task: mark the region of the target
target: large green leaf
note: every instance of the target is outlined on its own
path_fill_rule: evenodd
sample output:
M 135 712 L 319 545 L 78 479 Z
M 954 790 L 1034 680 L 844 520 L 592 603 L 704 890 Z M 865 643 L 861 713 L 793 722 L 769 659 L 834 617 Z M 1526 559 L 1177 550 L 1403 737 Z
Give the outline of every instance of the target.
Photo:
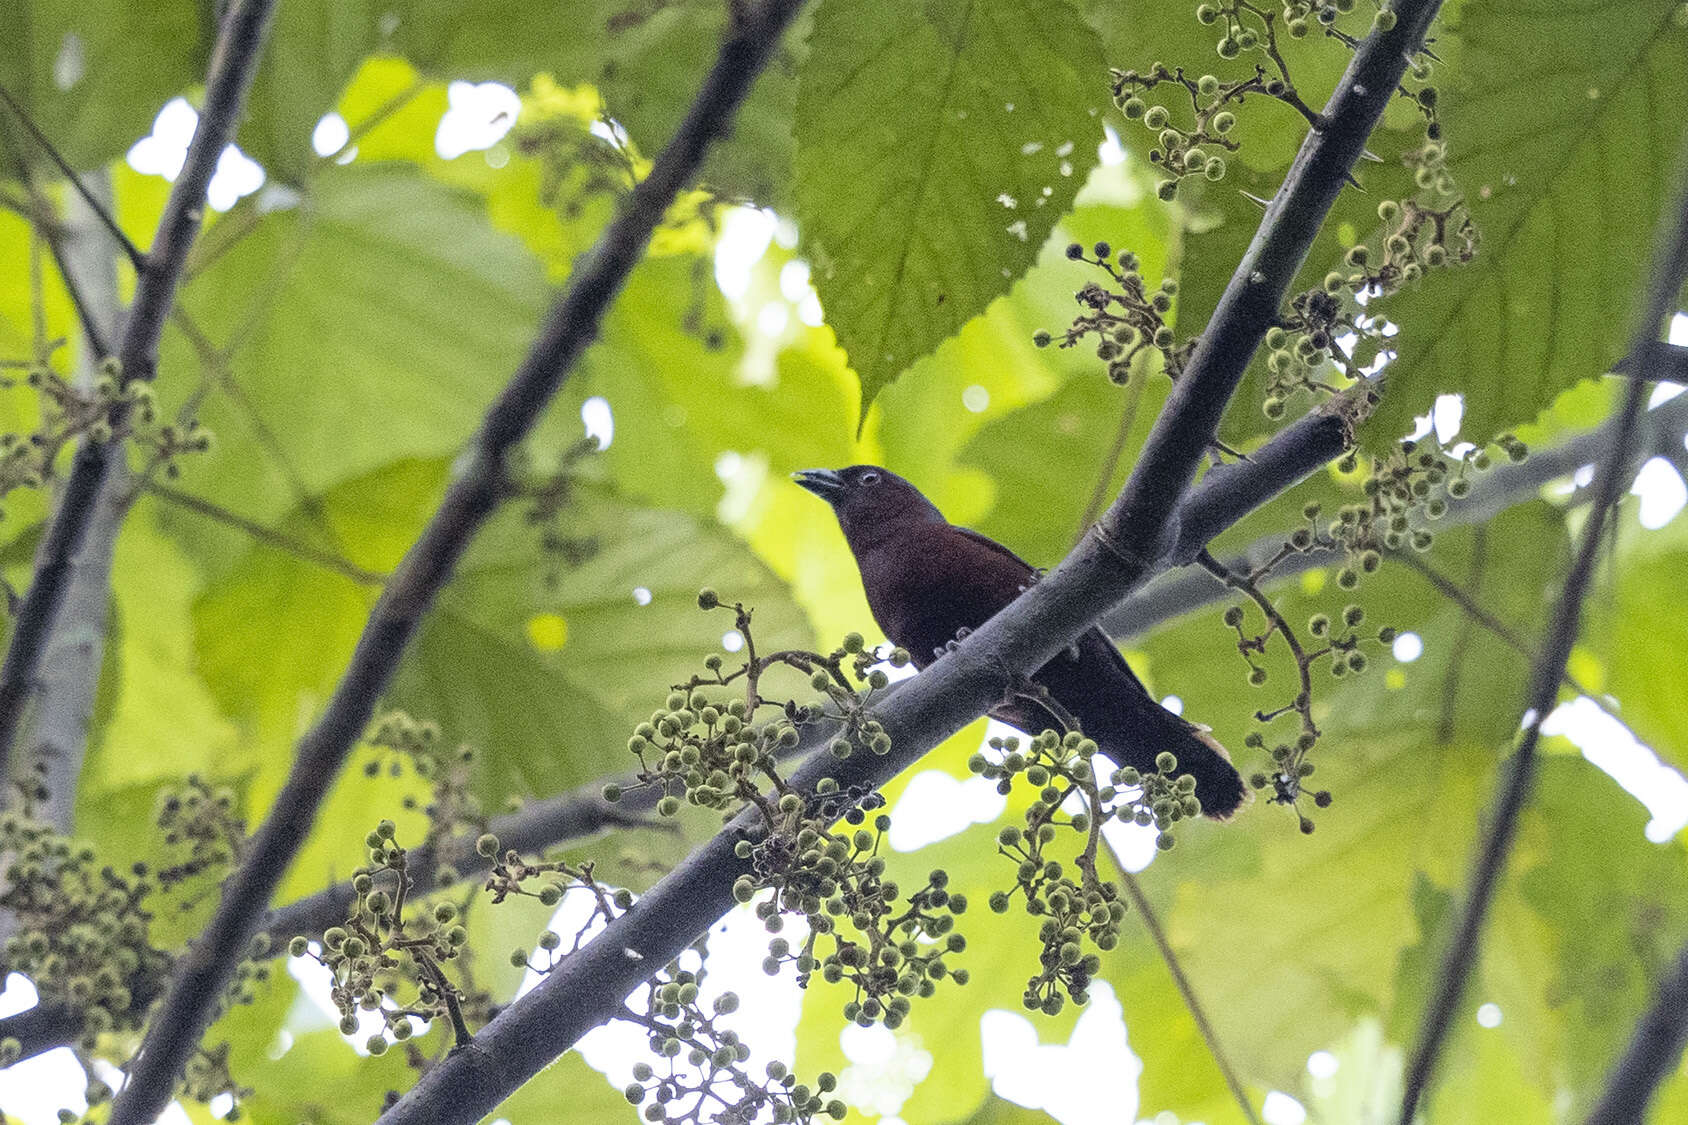
M 295 208 L 264 215 L 253 231 L 192 280 L 182 302 L 200 330 L 226 359 L 204 362 L 178 330 L 166 335 L 160 393 L 185 397 L 201 379 L 210 390 L 199 415 L 220 440 L 214 452 L 185 463 L 184 486 L 259 522 L 272 523 L 312 494 L 403 457 L 437 457 L 456 452 L 471 435 L 475 420 L 522 357 L 543 307 L 544 288 L 538 265 L 513 238 L 493 232 L 476 200 L 397 166 L 339 168 L 317 179 Z
M 198 677 L 197 655 L 190 614 L 202 581 L 178 546 L 158 529 L 156 503 L 145 500 L 126 519 L 112 566 L 114 612 L 120 624 L 108 635 L 106 706 L 83 766 L 78 794 L 83 813 L 96 815 L 109 792 L 140 784 L 155 786 L 193 772 L 225 780 L 235 780 L 255 765 L 254 759 L 237 749 L 236 733 Z
M 1564 1022 L 1564 1048 L 1542 1063 L 1551 1066 L 1581 1112 L 1621 1052 L 1642 1012 L 1652 1003 L 1658 982 L 1670 971 L 1688 935 L 1688 857 L 1679 841 L 1658 845 L 1645 840 L 1646 811 L 1586 760 L 1564 757 L 1545 762 L 1531 818 L 1524 828 L 1525 840 L 1540 840 L 1537 862 L 1521 873 L 1518 886 L 1526 904 L 1549 925 L 1554 939 L 1548 988 L 1536 1000 Z
M 162 0 L 142 5 L 123 0 L 10 0 L 0 8 L 0 80 L 74 168 L 98 167 L 124 151 L 146 133 L 163 102 L 203 79 L 210 37 L 203 6 L 195 0 Z M 33 167 L 50 168 L 46 156 L 17 128 L 10 112 L 0 109 L 0 120 Z M 0 147 L 0 174 L 10 177 L 17 173 L 9 153 Z
M 1442 102 L 1450 169 L 1457 178 L 1483 236 L 1475 263 L 1427 279 L 1378 307 L 1402 328 L 1384 402 L 1369 426 L 1379 442 L 1396 438 L 1444 391 L 1465 394 L 1464 435 L 1476 441 L 1531 418 L 1571 383 L 1606 372 L 1627 346 L 1663 211 L 1674 195 L 1688 119 L 1688 35 L 1675 0 L 1624 0 L 1614 3 L 1465 5 L 1458 16 Z
M 1029 266 L 1095 161 L 1099 130 L 1095 116 L 1106 92 L 1094 35 L 1067 3 L 1051 3 L 1034 11 L 1010 0 L 942 0 L 912 12 L 827 0 L 816 11 L 810 59 L 802 75 L 796 117 L 798 213 L 824 307 L 863 384 L 863 408 L 904 369 L 979 312 Z

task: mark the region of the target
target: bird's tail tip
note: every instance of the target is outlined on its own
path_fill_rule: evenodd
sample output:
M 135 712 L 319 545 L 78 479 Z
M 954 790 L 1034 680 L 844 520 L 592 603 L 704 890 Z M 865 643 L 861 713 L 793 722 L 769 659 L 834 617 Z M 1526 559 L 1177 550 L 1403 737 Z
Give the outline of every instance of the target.
M 1192 722 L 1188 724 L 1192 739 L 1217 756 L 1218 761 L 1209 760 L 1196 768 L 1187 770 L 1197 777 L 1197 797 L 1201 801 L 1204 815 L 1221 822 L 1230 820 L 1253 800 L 1254 795 L 1234 766 L 1227 748 L 1212 735 L 1211 729 L 1201 724 Z

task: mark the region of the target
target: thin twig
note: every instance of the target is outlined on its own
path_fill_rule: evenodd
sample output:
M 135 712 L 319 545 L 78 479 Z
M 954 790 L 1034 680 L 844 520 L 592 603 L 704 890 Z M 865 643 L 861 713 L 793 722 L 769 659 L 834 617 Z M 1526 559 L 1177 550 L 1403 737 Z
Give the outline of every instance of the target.
M 28 217 L 37 236 L 46 243 L 58 268 L 60 278 L 71 301 L 90 347 L 97 356 L 107 354 L 109 338 L 83 292 L 75 271 L 69 267 L 63 242 L 63 227 L 50 202 L 36 187 L 29 168 L 8 130 L 0 130 L 0 140 L 10 158 L 18 165 L 20 182 L 29 199 Z M 38 337 L 44 336 L 45 301 L 42 300 L 36 261 L 32 258 L 32 287 L 35 297 L 32 313 L 36 322 Z
M 117 353 L 124 382 L 152 379 L 164 322 L 175 297 L 182 268 L 204 215 L 206 188 L 237 123 L 266 32 L 275 0 L 242 0 L 226 16 L 212 62 L 203 109 L 182 170 L 170 192 L 150 254 L 144 260 Z M 84 441 L 79 448 L 65 488 L 44 537 L 29 590 L 18 610 L 0 672 L 0 778 L 9 775 L 11 754 L 25 710 L 34 693 L 46 644 L 62 603 L 74 559 L 99 508 L 98 500 L 114 460 L 124 456 L 120 443 Z M 112 407 L 113 432 L 120 432 L 128 412 L 120 403 Z
M 91 191 L 24 107 L 12 94 L 4 84 L 0 82 L 0 97 L 36 143 L 66 178 L 91 211 L 101 222 L 134 267 L 139 272 L 145 268 L 146 256 L 130 239 L 112 215 L 108 206 Z M 20 169 L 27 171 L 27 164 L 19 160 Z
M 1292 455 L 1229 465 L 1213 486 L 1190 491 L 1190 482 L 1215 437 L 1220 416 L 1279 309 L 1324 220 L 1438 8 L 1437 0 L 1397 0 L 1395 25 L 1363 42 L 1332 97 L 1324 128 L 1309 135 L 1159 419 L 1118 501 L 1058 567 L 919 675 L 895 685 L 871 711 L 891 738 L 891 752 L 838 759 L 814 752 L 790 779 L 792 789 L 810 794 L 824 777 L 843 787 L 876 787 L 995 704 L 1013 677 L 1039 669 L 1095 621 L 1102 609 L 1127 595 L 1180 552 L 1206 546 L 1186 541 L 1184 528 L 1224 530 L 1221 514 L 1243 497 L 1257 505 L 1342 451 L 1342 426 L 1336 425 L 1334 448 L 1318 443 L 1332 432 L 1325 418 L 1286 428 L 1301 453 L 1319 450 L 1313 463 Z M 749 809 L 679 865 L 592 940 L 486 1025 L 470 1046 L 442 1060 L 380 1118 L 380 1125 L 466 1125 L 480 1118 L 589 1031 L 617 1014 L 627 993 L 674 957 L 733 905 L 732 884 L 750 865 L 735 853 L 739 842 L 757 831 L 755 811 Z M 807 746 L 813 752 L 832 734 L 828 724 L 817 724 Z M 797 3 L 756 8 L 790 17 Z M 741 7 L 741 29 L 758 18 Z
M 1168 968 L 1175 985 L 1227 1086 L 1250 1125 L 1261 1125 L 1258 1116 L 1221 1043 L 1216 1030 L 1211 1024 L 1162 927 L 1155 911 L 1135 875 L 1124 867 L 1117 855 L 1110 849 L 1121 880 L 1134 908 Z
M 327 707 L 300 742 L 292 769 L 241 865 L 224 884 L 221 902 L 205 930 L 181 959 L 177 976 L 150 1026 L 126 1086 L 113 1109 L 110 1125 L 144 1125 L 167 1106 L 177 1077 L 203 1033 L 275 889 L 297 853 L 347 757 L 432 604 L 470 542 L 506 494 L 506 457 L 526 436 L 596 334 L 602 318 L 646 250 L 652 233 L 681 189 L 693 180 L 711 143 L 727 132 L 740 105 L 799 6 L 797 0 L 778 0 L 742 14 L 687 117 L 548 312 L 530 352 L 489 409 L 444 500 L 383 591 Z
M 1459 696 L 1460 678 L 1466 654 L 1478 623 L 1477 615 L 1469 611 L 1466 619 L 1462 620 L 1452 643 L 1443 677 L 1439 716 L 1436 731 L 1436 744 L 1446 746 L 1451 742 L 1455 731 L 1455 715 Z M 1473 530 L 1469 580 L 1473 589 L 1480 589 L 1487 562 L 1488 525 L 1479 523 Z M 1395 558 L 1412 566 L 1421 563 L 1417 550 L 1410 547 L 1394 553 Z
M 1516 632 L 1482 606 L 1475 597 L 1454 580 L 1446 576 L 1414 552 L 1394 552 L 1391 557 L 1413 569 L 1476 622 L 1518 653 L 1533 660 L 1536 653 Z M 1600 702 L 1596 693 L 1581 683 L 1568 670 L 1561 679 L 1563 683 L 1577 693 Z
M 364 568 L 341 556 L 312 546 L 200 497 L 154 481 L 148 481 L 143 490 L 172 504 L 243 532 L 262 543 L 324 568 L 363 585 L 382 586 L 387 580 L 387 575 Z
M 1542 721 L 1552 711 L 1581 620 L 1582 604 L 1597 561 L 1607 521 L 1625 487 L 1632 448 L 1650 390 L 1645 380 L 1631 379 L 1611 446 L 1597 469 L 1590 514 L 1543 647 L 1534 667 L 1518 748 L 1506 766 L 1501 793 L 1475 860 L 1466 897 L 1406 1070 L 1399 1125 L 1411 1125 L 1431 1081 L 1478 954 L 1483 927 L 1496 886 L 1516 836 L 1518 821 L 1533 784 Z M 1688 274 L 1688 198 L 1686 194 L 1668 216 L 1669 233 L 1661 244 L 1630 354 L 1643 354 L 1651 347 Z M 1679 167 L 1688 162 L 1686 152 L 1678 158 Z

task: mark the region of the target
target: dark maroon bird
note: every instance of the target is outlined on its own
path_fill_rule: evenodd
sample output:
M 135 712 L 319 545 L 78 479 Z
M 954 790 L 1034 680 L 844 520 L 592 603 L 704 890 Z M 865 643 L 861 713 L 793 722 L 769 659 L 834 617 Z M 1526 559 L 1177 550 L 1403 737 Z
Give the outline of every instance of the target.
M 872 613 L 889 640 L 908 651 L 917 667 L 927 667 L 962 631 L 975 629 L 1017 597 L 1034 579 L 1034 569 L 1009 549 L 973 530 L 951 524 L 910 482 L 878 466 L 860 465 L 837 470 L 819 469 L 794 473 L 796 483 L 830 503 L 855 557 Z M 1208 816 L 1224 819 L 1236 811 L 1247 793 L 1224 748 L 1204 731 L 1162 707 L 1150 695 L 1100 628 L 1092 628 L 1033 677 L 1113 761 L 1150 772 L 1160 751 L 1170 751 L 1178 758 L 1178 769 L 1197 778 L 1196 794 Z M 991 716 L 1030 734 L 1063 727 L 1053 712 L 1031 699 L 1018 698 L 991 711 Z

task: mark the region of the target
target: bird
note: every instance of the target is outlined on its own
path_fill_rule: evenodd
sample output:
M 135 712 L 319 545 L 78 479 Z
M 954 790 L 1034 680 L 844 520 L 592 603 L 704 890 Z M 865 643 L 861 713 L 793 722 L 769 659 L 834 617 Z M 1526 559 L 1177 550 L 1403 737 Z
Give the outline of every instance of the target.
M 1016 599 L 1038 576 L 1037 570 L 1006 546 L 972 529 L 950 523 L 913 484 L 881 466 L 864 464 L 838 469 L 810 469 L 791 474 L 796 484 L 830 504 L 856 561 L 870 610 L 888 640 L 908 652 L 917 669 L 928 667 L 966 635 Z M 1059 707 L 1051 708 L 1032 692 L 1015 692 L 988 714 L 1031 735 L 1066 726 L 1058 711 L 1065 711 L 1115 764 L 1153 772 L 1160 752 L 1169 751 L 1177 758 L 1176 772 L 1192 774 L 1203 813 L 1216 820 L 1230 819 L 1250 795 L 1224 747 L 1203 728 L 1164 708 L 1151 695 L 1101 629 L 1093 626 L 1031 677 Z

